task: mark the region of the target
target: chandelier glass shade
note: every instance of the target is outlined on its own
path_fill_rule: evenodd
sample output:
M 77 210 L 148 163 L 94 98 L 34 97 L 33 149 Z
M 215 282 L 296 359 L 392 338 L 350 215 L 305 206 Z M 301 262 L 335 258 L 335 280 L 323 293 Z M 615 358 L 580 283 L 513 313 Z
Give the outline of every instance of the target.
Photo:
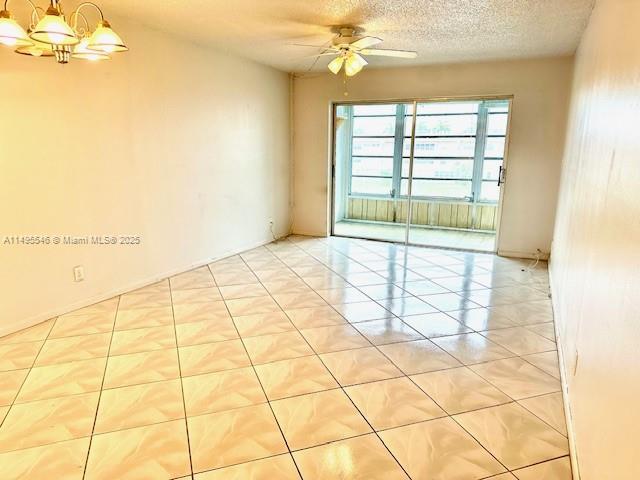
M 92 61 L 109 59 L 112 53 L 123 52 L 129 50 L 122 39 L 112 28 L 109 22 L 105 19 L 102 11 L 99 6 L 91 2 L 82 2 L 71 14 L 68 21 L 64 14 L 62 6 L 59 0 L 51 0 L 47 10 L 37 6 L 30 0 L 25 0 L 31 7 L 31 18 L 30 23 L 26 31 L 12 16 L 7 7 L 9 0 L 5 0 L 3 9 L 0 13 L 0 44 L 15 48 L 16 53 L 38 57 L 54 57 L 58 63 L 68 63 L 71 58 L 83 59 Z M 92 7 L 99 15 L 99 20 L 95 28 L 91 30 L 86 16 L 81 10 Z M 83 21 L 79 27 L 78 21 Z

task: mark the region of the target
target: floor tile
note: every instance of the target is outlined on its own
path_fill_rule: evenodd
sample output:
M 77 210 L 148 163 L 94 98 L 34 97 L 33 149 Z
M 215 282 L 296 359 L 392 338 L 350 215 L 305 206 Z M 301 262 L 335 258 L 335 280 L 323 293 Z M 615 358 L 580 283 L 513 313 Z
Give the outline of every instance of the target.
M 191 451 L 194 473 L 198 473 L 203 471 L 237 464 L 285 453 L 287 452 L 287 447 L 271 410 L 267 404 L 258 405 L 216 413 L 191 417 L 188 420 Z
M 171 290 L 182 290 L 202 288 L 212 287 L 215 286 L 212 275 L 209 269 L 205 266 L 176 275 L 169 279 Z
M 446 313 L 464 325 L 476 331 L 480 331 L 491 330 L 516 326 L 515 322 L 508 317 L 492 309 L 482 308 L 476 308 L 472 309 L 449 312 Z
M 119 310 L 116 315 L 115 330 L 126 330 L 138 328 L 155 327 L 173 324 L 173 309 L 169 306 L 163 307 L 148 308 L 125 310 Z
M 176 305 L 198 303 L 206 303 L 223 300 L 218 287 L 207 287 L 209 288 L 204 288 L 185 290 L 176 290 L 171 292 L 172 300 L 173 304 Z
M 42 479 L 71 480 L 82 480 L 90 438 L 81 438 L 49 445 L 26 449 L 0 454 L 0 477 L 4 480 Z
M 268 295 L 268 293 L 262 285 L 261 283 L 249 283 L 251 284 L 246 284 L 226 286 L 221 286 L 219 289 L 220 293 L 225 300 L 255 297 Z
M 402 288 L 413 295 L 426 295 L 433 294 L 448 293 L 447 289 L 429 280 L 422 280 L 418 281 L 413 281 L 405 282 L 402 284 Z
M 513 353 L 494 343 L 477 333 L 471 333 L 459 335 L 435 338 L 432 341 L 461 362 L 467 365 L 490 361 L 514 356 Z
M 376 436 L 371 434 L 335 442 L 305 450 L 298 451 L 293 453 L 296 462 L 304 478 L 316 480 L 331 480 L 335 479 L 354 480 L 358 479 L 375 480 L 409 480 L 399 465 Z
M 225 286 L 245 284 L 254 283 L 258 282 L 258 278 L 250 271 L 232 271 L 234 272 L 222 273 L 214 273 L 214 277 L 216 284 L 220 287 Z
M 171 296 L 169 291 L 165 293 L 131 293 L 122 295 L 120 301 L 118 308 L 120 310 L 129 309 L 150 308 L 167 306 L 171 306 Z
M 169 479 L 190 474 L 189 455 L 185 420 L 172 421 L 93 436 L 87 464 L 85 480 L 137 479 L 142 478 Z
M 71 316 L 88 315 L 93 315 L 97 316 L 101 315 L 110 317 L 115 316 L 116 310 L 121 307 L 121 301 L 117 296 L 109 299 L 81 308 L 58 317 L 58 319 L 64 319 Z
M 231 340 L 220 342 L 189 346 L 179 348 L 180 364 L 182 376 L 188 376 L 227 370 L 249 366 L 250 362 L 241 340 Z
M 355 287 L 346 287 L 348 288 L 321 289 L 316 292 L 328 303 L 332 305 L 370 301 L 370 298 Z M 367 288 L 366 286 L 361 288 Z
M 342 390 L 336 389 L 274 401 L 270 404 L 291 450 L 297 450 L 363 434 L 372 431 L 365 420 Z
M 58 338 L 81 335 L 110 332 L 113 330 L 115 319 L 115 313 L 113 314 L 86 314 L 74 316 L 62 317 L 58 318 L 50 333 L 48 338 Z
M 519 405 L 511 403 L 508 404 L 456 415 L 454 418 L 503 464 L 512 470 L 568 454 L 567 439 Z
M 432 338 L 442 336 L 455 335 L 472 332 L 471 329 L 458 322 L 451 317 L 441 312 L 409 316 L 402 317 L 402 321 L 427 338 Z
M 264 313 L 275 312 L 280 311 L 280 308 L 276 302 L 269 296 L 261 296 L 251 298 L 230 300 L 226 301 L 229 311 L 233 317 Z
M 555 342 L 549 340 L 523 327 L 513 327 L 504 329 L 488 331 L 481 334 L 488 339 L 519 355 L 523 355 L 556 350 L 556 346 Z
M 269 400 L 273 400 L 302 394 L 306 394 L 338 387 L 336 381 L 317 356 L 308 356 L 280 361 L 262 365 L 257 365 L 255 368 Z
M 174 315 L 176 324 L 189 323 L 200 321 L 209 321 L 213 322 L 230 317 L 226 304 L 222 301 L 215 301 L 213 302 L 192 303 L 186 304 L 174 305 Z
M 56 365 L 37 367 L 32 368 L 27 377 L 15 402 L 22 403 L 82 393 L 86 393 L 100 390 L 105 369 L 106 358 L 93 359 L 78 361 Z
M 374 381 L 402 376 L 402 372 L 378 350 L 373 347 L 342 351 L 320 355 L 323 362 L 342 386 Z
M 29 369 L 23 369 L 21 370 L 15 370 L 4 372 L 0 372 L 0 406 L 9 405 L 13 402 L 29 371 Z
M 99 391 L 94 393 L 83 394 L 13 405 L 0 429 L 0 452 L 6 452 L 40 446 L 83 437 L 87 437 L 91 435 L 98 402 Z
M 531 325 L 526 326 L 527 329 L 555 343 L 556 342 L 556 338 L 554 324 L 553 322 L 546 322 L 548 323 L 543 323 Z
M 95 433 L 103 433 L 158 423 L 183 418 L 184 412 L 180 379 L 171 380 L 104 390 L 101 395 L 98 413 L 96 418 Z
M 314 353 L 300 333 L 295 331 L 252 337 L 242 339 L 251 359 L 254 364 L 258 364 L 310 355 Z
M 560 379 L 558 355 L 556 351 L 549 352 L 545 352 L 522 356 L 522 358 L 556 379 Z
M 446 416 L 445 412 L 430 398 L 407 378 L 403 377 L 347 387 L 345 391 L 375 430 L 386 429 L 433 419 L 439 417 Z
M 393 317 L 393 314 L 375 302 L 372 301 L 368 302 L 363 302 L 337 305 L 333 307 L 345 318 L 350 322 L 357 322 L 380 319 L 389 318 Z
M 391 452 L 413 479 L 426 480 L 449 480 L 480 479 L 505 471 L 504 467 L 497 461 L 479 444 L 453 420 L 447 417 L 384 431 L 380 433 L 381 438 Z
M 521 400 L 518 403 L 559 432 L 567 437 L 567 429 L 564 410 L 563 397 L 561 392 L 557 392 L 549 394 L 533 397 Z
M 30 368 L 33 364 L 44 342 L 42 341 L 37 341 L 35 342 L 31 342 L 12 344 L 0 345 L 0 372 L 20 369 L 25 368 Z
M 46 339 L 55 322 L 55 318 L 54 318 L 33 326 L 0 338 L 0 345 L 28 342 L 34 342 Z
M 437 312 L 436 309 L 419 298 L 415 297 L 401 297 L 403 298 L 398 298 L 381 301 L 379 303 L 385 308 L 397 316 L 406 316 Z
M 384 300 L 403 297 L 412 295 L 400 287 L 390 283 L 388 284 L 368 286 L 359 287 L 359 290 L 372 300 Z
M 494 385 L 512 398 L 519 399 L 560 391 L 560 385 L 559 381 L 528 363 L 520 358 L 512 358 L 471 366 L 472 370 Z
M 435 294 L 420 296 L 419 298 L 437 309 L 444 312 L 470 309 L 479 307 L 481 306 L 455 293 L 443 293 L 439 294 Z
M 379 347 L 383 354 L 388 357 L 391 361 L 407 375 L 439 370 L 461 366 L 460 362 L 428 340 L 416 341 L 385 345 Z
M 515 471 L 514 472 L 518 480 L 572 480 L 571 464 L 568 456 L 561 458 L 541 463 Z
M 236 317 L 233 318 L 233 322 L 242 337 L 247 337 L 281 333 L 295 330 L 295 326 L 291 322 L 284 312 L 270 312 L 272 313 L 259 314 Z
M 325 306 L 326 302 L 316 293 L 312 291 L 307 292 L 297 293 L 288 293 L 274 294 L 273 297 L 275 301 L 279 304 L 282 309 L 293 309 Z
M 212 373 L 183 378 L 184 399 L 187 415 L 192 416 L 222 411 L 266 402 L 266 398 L 256 375 L 251 367 L 242 368 Z
M 510 398 L 466 367 L 462 367 L 410 376 L 413 381 L 451 415 L 463 412 L 510 402 Z
M 144 328 L 114 332 L 111 342 L 110 355 L 119 355 L 170 348 L 176 346 L 175 332 L 173 324 L 164 326 Z
M 301 480 L 291 455 L 285 454 L 263 459 L 207 472 L 195 475 L 195 480 L 245 480 L 249 479 L 254 480 Z
M 356 323 L 352 325 L 373 344 L 378 345 L 424 339 L 424 337 L 404 322 L 396 318 L 389 319 L 377 320 Z
M 176 339 L 179 347 L 230 340 L 239 338 L 234 324 L 231 318 L 226 318 L 213 321 L 203 321 L 179 324 L 175 326 Z
M 313 328 L 317 327 L 341 324 L 347 323 L 346 319 L 330 306 L 319 307 L 296 309 L 285 309 L 285 314 L 289 317 L 292 322 L 298 329 Z
M 352 325 L 338 325 L 334 326 L 320 327 L 300 330 L 301 333 L 316 353 L 327 353 L 337 351 L 371 346 L 370 342 L 357 330 Z
M 114 388 L 158 381 L 174 379 L 180 376 L 179 369 L 177 348 L 109 357 L 104 382 L 104 388 Z

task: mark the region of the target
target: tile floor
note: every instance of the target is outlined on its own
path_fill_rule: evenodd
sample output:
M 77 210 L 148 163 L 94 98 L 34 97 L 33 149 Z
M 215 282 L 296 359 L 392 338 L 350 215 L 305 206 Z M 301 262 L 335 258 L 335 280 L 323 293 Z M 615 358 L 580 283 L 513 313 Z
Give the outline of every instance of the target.
M 409 243 L 413 244 L 447 248 L 471 250 L 486 252 L 495 252 L 495 233 L 434 228 L 427 228 L 423 226 L 413 226 L 410 232 Z M 334 233 L 339 236 L 381 240 L 403 243 L 405 239 L 405 224 L 395 224 L 342 220 L 334 225 Z
M 527 270 L 527 262 L 504 259 L 491 255 L 446 251 L 340 238 L 290 237 L 74 312 L 0 339 L 0 479 L 13 479 L 298 479 L 569 480 L 571 475 L 545 264 Z

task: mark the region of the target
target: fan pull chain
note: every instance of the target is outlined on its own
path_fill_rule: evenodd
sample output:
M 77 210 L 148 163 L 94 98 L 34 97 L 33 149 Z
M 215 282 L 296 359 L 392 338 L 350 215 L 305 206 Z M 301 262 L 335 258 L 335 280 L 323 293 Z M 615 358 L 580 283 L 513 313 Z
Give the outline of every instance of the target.
M 344 96 L 347 97 L 349 96 L 348 87 L 347 81 L 348 79 L 346 72 L 346 70 L 343 70 L 343 76 L 344 92 Z

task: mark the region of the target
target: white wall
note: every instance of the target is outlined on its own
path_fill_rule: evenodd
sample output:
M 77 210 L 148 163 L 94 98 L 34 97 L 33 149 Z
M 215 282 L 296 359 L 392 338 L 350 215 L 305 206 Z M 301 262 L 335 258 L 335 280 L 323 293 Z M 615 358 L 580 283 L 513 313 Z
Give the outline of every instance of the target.
M 376 70 L 366 69 L 348 82 L 349 96 L 344 98 L 342 78 L 327 74 L 305 76 L 294 80 L 294 231 L 301 234 L 326 235 L 329 231 L 329 214 L 330 106 L 332 102 L 341 101 L 397 99 L 491 95 L 514 95 L 507 179 L 499 251 L 504 254 L 520 256 L 532 255 L 539 248 L 545 252 L 550 251 L 563 146 L 573 58 L 559 58 Z
M 0 239 L 10 235 L 141 235 L 141 246 L 0 246 L 0 335 L 87 303 L 189 268 L 230 252 L 236 252 L 270 240 L 269 221 L 274 220 L 276 234 L 285 234 L 289 228 L 290 177 L 289 80 L 287 74 L 112 18 L 113 27 L 120 31 L 132 50 L 97 65 L 77 60 L 63 67 L 50 59 L 24 58 L 4 48 L 0 53 Z M 72 267 L 84 264 L 86 281 L 73 283 Z
M 640 31 L 640 3 L 636 0 L 599 0 L 577 54 L 567 145 L 565 153 L 551 266 L 552 291 L 569 406 L 573 460 L 577 461 L 581 480 L 635 480 L 640 478 L 639 450 L 640 414 L 638 404 L 640 397 Z

